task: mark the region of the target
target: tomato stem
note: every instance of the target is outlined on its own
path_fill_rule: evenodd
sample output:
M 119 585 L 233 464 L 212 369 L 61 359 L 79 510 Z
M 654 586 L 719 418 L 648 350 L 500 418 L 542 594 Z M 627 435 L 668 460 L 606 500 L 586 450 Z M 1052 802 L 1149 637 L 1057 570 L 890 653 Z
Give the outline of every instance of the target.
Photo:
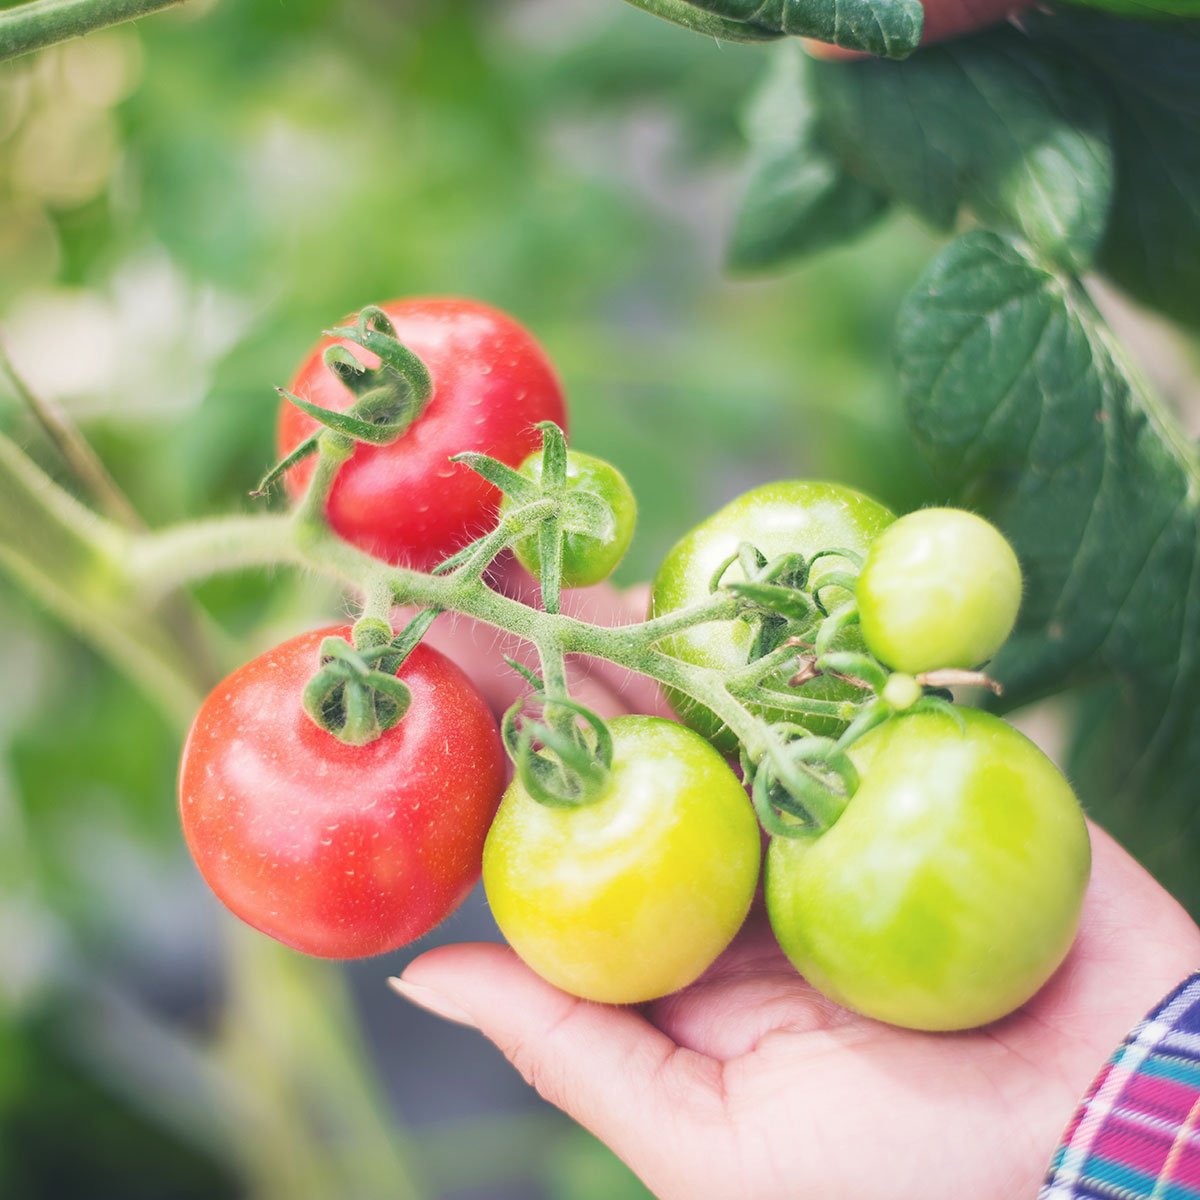
M 5 61 L 103 28 L 122 23 L 183 3 L 183 0 L 32 0 L 0 13 L 0 61 Z
M 508 510 L 495 530 L 481 538 L 464 558 L 440 575 L 387 564 L 342 539 L 327 523 L 324 507 L 340 466 L 355 450 L 351 438 L 323 433 L 310 487 L 291 516 L 237 516 L 190 523 L 157 532 L 132 532 L 94 515 L 43 477 L 17 448 L 0 440 L 0 502 L 0 559 L 0 565 L 13 569 L 68 620 L 92 622 L 92 640 L 139 667 L 136 673 L 162 695 L 171 642 L 144 619 L 148 604 L 184 583 L 239 568 L 285 564 L 312 569 L 353 589 L 364 598 L 363 615 L 371 625 L 387 626 L 393 605 L 416 605 L 430 621 L 434 612 L 454 612 L 514 635 L 538 649 L 546 697 L 558 701 L 547 709 L 547 730 L 562 744 L 579 740 L 565 673 L 568 654 L 606 660 L 685 695 L 711 711 L 738 738 L 752 766 L 788 754 L 762 711 L 773 711 L 800 726 L 815 718 L 851 722 L 875 696 L 859 701 L 827 701 L 764 682 L 796 656 L 795 646 L 781 645 L 750 666 L 730 673 L 677 659 L 663 641 L 701 624 L 734 620 L 749 602 L 722 588 L 687 608 L 638 623 L 609 627 L 533 607 L 493 590 L 482 575 L 499 550 L 543 523 L 558 501 L 549 496 Z M 388 693 L 391 683 L 371 650 L 360 651 L 358 664 L 344 656 L 324 666 L 320 703 L 339 721 L 351 716 L 352 737 L 363 738 L 384 727 L 406 698 Z M 805 808 L 816 826 L 834 817 L 839 801 L 833 796 L 825 812 L 821 798 Z M 188 709 L 196 692 L 174 681 L 173 707 Z M 374 717 L 355 690 L 360 685 L 384 696 L 373 701 Z M 76 581 L 60 605 L 52 603 L 62 576 Z M 842 611 L 823 622 L 827 636 L 849 618 Z M 60 543 L 53 570 L 32 568 Z M 356 685 L 339 698 L 337 687 L 352 675 Z M 171 679 L 190 679 L 182 668 Z

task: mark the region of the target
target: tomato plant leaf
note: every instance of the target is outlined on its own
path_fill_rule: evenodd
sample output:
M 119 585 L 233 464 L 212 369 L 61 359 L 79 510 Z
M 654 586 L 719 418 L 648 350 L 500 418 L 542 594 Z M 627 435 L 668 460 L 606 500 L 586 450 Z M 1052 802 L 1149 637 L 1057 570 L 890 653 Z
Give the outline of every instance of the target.
M 821 141 L 805 81 L 803 55 L 793 45 L 782 46 L 747 114 L 746 133 L 753 147 L 749 177 L 733 228 L 728 253 L 730 266 L 741 271 L 765 268 L 849 240 L 868 228 L 887 210 L 888 200 L 882 193 L 851 175 Z
M 854 65 L 812 63 L 808 72 L 822 139 L 854 177 L 914 209 L 937 228 L 950 229 L 966 211 L 988 226 L 1021 233 L 1047 258 L 1076 268 L 1090 264 L 1104 233 L 1113 179 L 1105 106 L 1083 73 L 1037 47 L 1015 29 L 1003 29 L 924 50 L 904 66 L 875 61 Z
M 719 16 L 737 21 L 769 33 L 809 37 L 846 48 L 894 59 L 904 59 L 918 47 L 923 26 L 923 8 L 919 0 L 692 0 L 695 7 Z
M 1109 106 L 1116 163 L 1116 186 L 1112 211 L 1099 263 L 1112 278 L 1140 299 L 1194 325 L 1200 325 L 1200 127 L 1200 21 L 1160 24 L 1116 21 L 1093 15 L 1052 13 L 1029 18 L 1033 35 L 1084 61 L 1095 74 Z
M 888 209 L 888 199 L 844 171 L 834 159 L 822 154 L 797 154 L 789 152 L 770 157 L 759 164 L 752 177 L 729 246 L 729 264 L 733 269 L 746 270 L 768 267 L 850 240 L 874 224 Z
M 1200 769 L 1200 461 L 1196 452 L 1132 368 L 1077 281 L 1036 262 L 1013 241 L 980 231 L 956 239 L 936 260 L 901 311 L 898 356 L 908 415 L 922 450 L 963 502 L 984 510 L 1009 535 L 1021 558 L 1027 589 L 1016 636 L 991 665 L 1015 705 L 1075 683 L 1113 682 L 1129 701 L 1104 750 L 1116 770 L 1105 771 L 1105 789 L 1084 795 L 1119 836 L 1195 904 L 1200 904 L 1200 811 L 1194 782 Z M 1182 846 L 1162 836 L 1167 829 L 1189 829 Z

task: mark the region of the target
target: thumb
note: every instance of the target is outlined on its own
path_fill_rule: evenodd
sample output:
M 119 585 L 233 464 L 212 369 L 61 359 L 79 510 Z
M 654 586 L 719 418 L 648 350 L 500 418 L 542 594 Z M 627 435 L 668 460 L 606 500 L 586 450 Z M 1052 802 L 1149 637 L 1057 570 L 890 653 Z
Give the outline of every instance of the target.
M 487 942 L 439 947 L 417 958 L 391 986 L 404 998 L 443 1017 L 475 1027 L 497 1047 L 544 1099 L 561 1109 L 606 1143 L 650 1184 L 662 1178 L 681 1148 L 669 1145 L 667 1134 L 683 1135 L 706 1118 L 719 1114 L 721 1066 L 713 1059 L 679 1046 L 634 1009 L 599 1005 L 570 996 L 542 980 L 507 947 Z

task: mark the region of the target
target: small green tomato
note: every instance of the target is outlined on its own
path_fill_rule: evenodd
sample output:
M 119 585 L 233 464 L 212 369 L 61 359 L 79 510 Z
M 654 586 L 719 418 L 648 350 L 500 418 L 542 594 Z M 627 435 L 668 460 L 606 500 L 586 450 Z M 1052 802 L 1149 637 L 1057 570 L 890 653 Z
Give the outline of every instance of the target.
M 971 668 L 986 662 L 1001 648 L 1014 627 L 1021 599 L 1022 582 L 1020 566 L 1011 545 L 991 523 L 969 512 L 946 508 L 921 509 L 898 519 L 872 543 L 856 587 L 862 635 L 869 650 L 884 663 L 909 675 L 945 668 Z
M 564 537 L 562 573 L 562 586 L 573 588 L 591 586 L 608 578 L 624 556 L 632 540 L 637 520 L 637 504 L 633 493 L 623 474 L 609 462 L 571 449 L 567 454 L 567 489 L 592 493 L 606 503 L 612 514 L 612 521 L 600 536 L 569 532 Z M 515 552 L 519 561 L 535 577 L 540 576 L 541 560 L 538 535 L 534 534 L 516 543 Z M 526 458 L 519 469 L 521 473 L 537 484 L 541 483 L 543 467 L 542 452 L 538 451 Z M 515 506 L 506 495 L 501 507 L 502 514 Z
M 761 855 L 760 832 L 747 796 L 727 762 L 701 738 L 678 724 L 645 716 L 627 716 L 609 722 L 615 751 L 606 789 L 592 803 L 569 809 L 545 807 L 531 798 L 517 778 L 511 783 L 486 841 L 482 875 L 493 914 L 506 939 L 526 963 L 548 981 L 577 996 L 605 1003 L 637 1003 L 672 993 L 695 980 L 729 944 L 747 915 L 757 884 Z
M 901 673 L 895 673 L 888 678 L 881 693 L 883 700 L 898 712 L 907 710 L 915 705 L 923 695 L 923 688 L 912 676 Z

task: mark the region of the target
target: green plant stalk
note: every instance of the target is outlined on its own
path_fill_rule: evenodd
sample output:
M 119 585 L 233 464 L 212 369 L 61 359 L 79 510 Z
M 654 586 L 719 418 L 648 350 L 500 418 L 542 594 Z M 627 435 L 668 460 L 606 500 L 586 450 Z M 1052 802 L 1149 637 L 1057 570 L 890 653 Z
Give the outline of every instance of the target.
M 309 492 L 291 517 L 236 517 L 189 523 L 139 539 L 129 561 L 140 588 L 166 588 L 223 571 L 258 565 L 290 564 L 310 568 L 364 595 L 386 584 L 396 604 L 456 612 L 515 635 L 539 649 L 548 687 L 561 692 L 566 678 L 558 663 L 568 654 L 603 659 L 689 695 L 717 714 L 754 756 L 768 750 L 761 723 L 746 706 L 762 673 L 751 669 L 729 679 L 720 671 L 691 664 L 661 651 L 656 645 L 665 638 L 710 621 L 732 619 L 737 610 L 737 599 L 719 593 L 686 609 L 635 625 L 600 627 L 566 615 L 547 613 L 495 592 L 483 582 L 474 556 L 446 575 L 433 575 L 384 564 L 331 532 L 323 517 L 323 491 L 331 482 L 340 463 L 322 453 Z M 798 694 L 786 697 L 788 709 L 797 715 L 848 717 L 857 709 L 852 703 L 811 699 Z
M 94 450 L 67 415 L 57 404 L 35 393 L 16 370 L 2 344 L 0 344 L 0 379 L 6 380 L 20 402 L 36 422 L 84 490 L 113 521 L 130 529 L 141 530 L 145 528 L 140 516 L 116 483 Z
M 5 61 L 104 28 L 129 21 L 183 3 L 185 0 L 32 0 L 0 13 L 0 61 Z
M 664 636 L 714 619 L 716 613 L 733 615 L 728 599 L 719 595 L 661 621 L 616 627 L 598 626 L 561 614 L 545 613 L 491 590 L 474 574 L 457 571 L 445 576 L 433 576 L 399 567 L 387 569 L 396 603 L 452 611 L 513 634 L 543 650 L 554 664 L 557 655 L 574 654 L 607 660 L 684 693 L 708 707 L 732 730 L 753 758 L 770 749 L 760 721 L 728 689 L 722 672 L 682 661 L 658 650 L 655 644 Z M 305 527 L 299 537 L 306 565 L 357 589 L 380 571 L 380 562 L 335 536 L 322 521 Z M 794 703 L 797 714 L 845 715 L 847 704 L 796 697 Z
M 300 566 L 306 563 L 297 543 L 294 517 L 262 514 L 219 517 L 180 524 L 164 531 L 153 531 L 128 540 L 123 568 L 131 587 L 141 596 L 156 597 L 188 583 L 245 568 L 287 565 Z
M 389 594 L 395 604 L 455 612 L 515 635 L 537 647 L 551 694 L 566 694 L 565 656 L 573 654 L 606 660 L 685 694 L 707 707 L 729 727 L 754 761 L 781 749 L 750 705 L 760 701 L 757 668 L 728 679 L 723 672 L 677 659 L 657 647 L 663 639 L 709 621 L 733 619 L 739 606 L 735 597 L 717 593 L 684 610 L 638 624 L 608 627 L 537 609 L 495 592 L 483 582 L 482 570 L 501 546 L 544 518 L 552 501 L 538 501 L 510 514 L 482 554 L 471 554 L 454 570 L 440 576 L 388 565 L 339 538 L 326 523 L 324 505 L 340 467 L 353 452 L 353 442 L 341 435 L 326 435 L 306 494 L 291 516 L 228 517 L 184 524 L 162 532 L 135 535 L 91 513 L 44 476 L 13 444 L 0 438 L 0 562 L 64 619 L 77 625 L 123 669 L 134 675 L 175 712 L 190 716 L 203 689 L 194 669 L 163 628 L 146 619 L 156 603 L 184 583 L 239 568 L 288 564 L 323 573 L 366 597 L 378 616 Z M 798 694 L 781 694 L 781 706 L 794 715 L 852 717 L 858 705 L 807 698 Z
M 159 597 L 140 597 L 125 568 L 137 536 L 97 516 L 56 485 L 8 439 L 0 435 L 0 569 L 9 574 L 63 622 L 78 631 L 161 703 L 181 724 L 188 721 L 209 684 L 202 666 L 180 646 L 158 608 Z

